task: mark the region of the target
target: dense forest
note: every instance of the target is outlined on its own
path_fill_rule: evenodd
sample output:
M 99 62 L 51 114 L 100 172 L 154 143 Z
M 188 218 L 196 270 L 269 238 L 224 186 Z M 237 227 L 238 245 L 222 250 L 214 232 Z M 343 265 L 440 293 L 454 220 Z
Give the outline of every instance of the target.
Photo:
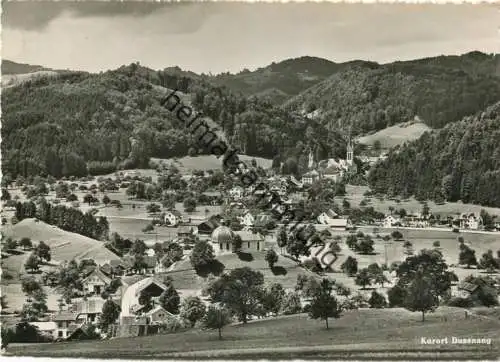
M 225 132 L 231 143 L 239 147 L 245 154 L 264 157 L 273 157 L 279 154 L 299 154 L 303 149 L 304 134 L 308 133 L 309 139 L 326 144 L 327 136 L 323 126 L 308 122 L 303 118 L 283 110 L 255 97 L 248 98 L 240 94 L 212 84 L 200 77 L 169 70 L 155 72 L 135 63 L 116 70 L 98 74 L 91 74 L 79 72 L 63 73 L 56 77 L 35 79 L 5 90 L 2 94 L 3 123 L 2 132 L 3 173 L 12 177 L 49 174 L 57 177 L 74 175 L 83 176 L 90 171 L 94 174 L 107 173 L 119 168 L 146 167 L 151 156 L 163 158 L 197 154 L 208 151 L 199 149 L 195 138 L 184 129 L 184 124 L 160 104 L 171 88 L 187 94 L 188 100 L 192 106 L 214 120 Z
M 117 169 L 147 167 L 150 157 L 167 158 L 206 153 L 178 119 L 160 104 L 171 89 L 179 90 L 193 107 L 215 121 L 231 144 L 237 146 L 243 154 L 277 159 L 282 162 L 293 156 L 301 169 L 306 164 L 307 152 L 312 148 L 318 158 L 345 156 L 345 134 L 350 131 L 354 135 L 378 130 L 418 115 L 431 127 L 438 128 L 481 110 L 500 99 L 500 79 L 497 74 L 498 57 L 474 52 L 459 56 L 447 56 L 381 65 L 361 61 L 334 63 L 323 59 L 308 57 L 286 60 L 252 72 L 244 71 L 238 74 L 200 75 L 176 67 L 155 71 L 134 63 L 115 70 L 93 74 L 81 72 L 60 72 L 58 76 L 34 79 L 2 91 L 2 172 L 14 178 L 18 176 L 52 175 L 56 177 L 105 174 Z M 261 97 L 263 93 L 282 94 L 289 100 L 283 105 L 275 103 L 276 99 Z M 305 117 L 303 111 L 318 110 L 319 117 Z
M 369 178 L 370 185 L 374 191 L 394 195 L 401 195 L 405 197 L 413 195 L 420 199 L 432 198 L 438 201 L 444 200 L 453 201 L 461 200 L 465 203 L 472 203 L 490 206 L 500 207 L 500 101 L 484 111 L 472 116 L 467 116 L 460 121 L 448 125 L 442 129 L 426 133 L 418 140 L 392 150 L 386 160 L 376 166 L 371 172 Z
M 327 79 L 296 96 L 285 103 L 284 108 L 294 111 L 309 112 L 318 110 L 320 123 L 328 123 L 333 127 L 345 129 L 351 127 L 354 134 L 361 134 L 382 129 L 400 122 L 412 120 L 416 115 L 432 128 L 440 128 L 465 116 L 473 114 L 500 99 L 500 79 L 497 65 L 500 60 L 500 55 L 489 55 L 477 52 L 473 52 L 460 56 L 446 56 L 403 62 L 398 62 L 371 67 L 357 65 L 340 70 Z
M 233 90 L 238 91 L 245 95 L 249 96 L 254 95 L 267 100 L 275 104 L 279 104 L 327 78 L 337 71 L 356 65 L 364 67 L 375 67 L 379 64 L 369 62 L 357 61 L 342 63 L 335 63 L 325 59 L 307 56 L 291 59 L 280 62 L 252 71 L 246 69 L 237 74 L 224 73 L 210 78 L 217 84 L 223 85 Z

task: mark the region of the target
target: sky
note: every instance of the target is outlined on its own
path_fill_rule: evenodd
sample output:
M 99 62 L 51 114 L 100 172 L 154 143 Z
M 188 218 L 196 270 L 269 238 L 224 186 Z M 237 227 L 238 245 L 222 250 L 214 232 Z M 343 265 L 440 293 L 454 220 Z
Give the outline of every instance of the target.
M 176 66 L 199 73 L 238 72 L 245 68 L 252 70 L 282 60 L 303 56 L 316 56 L 339 62 L 357 59 L 376 61 L 381 63 L 440 55 L 462 54 L 474 50 L 492 53 L 500 53 L 499 10 L 493 5 L 463 5 L 371 4 L 293 3 L 155 3 L 133 2 L 3 2 L 2 23 L 2 57 L 10 60 L 58 69 L 84 70 L 94 72 L 111 69 L 136 61 L 154 69 Z

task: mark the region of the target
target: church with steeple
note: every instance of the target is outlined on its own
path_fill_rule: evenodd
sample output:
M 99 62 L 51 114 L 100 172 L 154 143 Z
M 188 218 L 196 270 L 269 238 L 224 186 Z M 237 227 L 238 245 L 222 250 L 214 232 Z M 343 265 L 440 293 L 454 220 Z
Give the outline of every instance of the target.
M 311 184 L 321 179 L 329 179 L 338 182 L 348 173 L 356 173 L 357 171 L 356 163 L 354 161 L 354 147 L 350 138 L 348 139 L 347 146 L 346 159 L 338 159 L 330 158 L 316 162 L 311 148 L 308 157 L 308 171 L 302 177 L 302 182 L 305 184 Z

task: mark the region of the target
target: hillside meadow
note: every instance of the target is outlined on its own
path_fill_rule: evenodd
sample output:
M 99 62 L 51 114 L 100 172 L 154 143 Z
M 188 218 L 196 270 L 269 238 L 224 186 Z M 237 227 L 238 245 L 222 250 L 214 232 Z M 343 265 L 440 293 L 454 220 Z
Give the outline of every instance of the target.
M 498 349 L 500 321 L 483 317 L 465 318 L 463 309 L 442 307 L 427 316 L 426 322 L 420 322 L 420 313 L 412 313 L 402 309 L 382 309 L 376 310 L 364 309 L 346 312 L 337 320 L 330 319 L 330 329 L 326 330 L 324 321 L 309 319 L 305 314 L 251 321 L 247 325 L 237 324 L 225 327 L 222 332 L 223 340 L 218 340 L 216 331 L 203 331 L 195 329 L 180 333 L 133 338 L 121 338 L 97 342 L 70 342 L 54 344 L 22 345 L 13 345 L 6 350 L 9 355 L 85 358 L 139 358 L 143 359 L 160 358 L 235 358 L 239 357 L 268 358 L 298 358 L 314 355 L 344 357 L 357 354 L 366 356 L 382 354 L 382 358 L 402 353 L 419 356 L 423 358 L 445 356 L 465 358 L 491 358 L 498 355 Z M 438 347 L 421 344 L 420 337 L 457 336 L 493 338 L 493 345 L 447 345 Z

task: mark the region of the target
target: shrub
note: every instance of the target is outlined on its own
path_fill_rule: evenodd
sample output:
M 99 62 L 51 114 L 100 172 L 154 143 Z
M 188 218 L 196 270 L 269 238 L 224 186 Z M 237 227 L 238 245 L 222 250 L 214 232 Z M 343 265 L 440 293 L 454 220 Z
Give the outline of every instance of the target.
M 448 306 L 464 308 L 469 308 L 473 306 L 473 303 L 471 299 L 467 298 L 464 298 L 456 297 L 450 299 L 447 304 Z

